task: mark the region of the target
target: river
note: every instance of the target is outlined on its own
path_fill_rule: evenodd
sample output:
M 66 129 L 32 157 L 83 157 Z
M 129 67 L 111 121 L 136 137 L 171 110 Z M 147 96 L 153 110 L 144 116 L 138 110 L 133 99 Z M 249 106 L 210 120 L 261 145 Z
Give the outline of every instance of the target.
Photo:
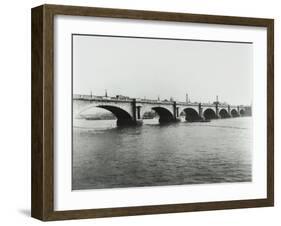
M 157 119 L 144 120 L 144 124 L 138 127 L 116 128 L 116 120 L 93 120 L 75 119 L 73 124 L 72 190 L 87 189 L 114 188 L 129 187 L 170 185 L 245 182 L 251 181 L 252 175 L 252 117 L 247 117 L 222 119 L 201 123 L 192 123 L 182 122 L 165 125 L 159 125 Z

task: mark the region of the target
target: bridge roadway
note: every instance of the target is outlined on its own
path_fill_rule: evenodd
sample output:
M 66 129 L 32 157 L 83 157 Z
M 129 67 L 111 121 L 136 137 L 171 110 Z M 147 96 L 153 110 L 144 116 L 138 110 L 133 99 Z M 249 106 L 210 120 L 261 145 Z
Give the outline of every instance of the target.
M 114 97 L 110 97 L 86 95 L 73 95 L 73 118 L 81 117 L 85 111 L 91 108 L 96 107 L 105 109 L 113 113 L 117 117 L 117 126 L 138 125 L 142 124 L 142 121 L 144 113 L 153 110 L 159 115 L 159 123 L 175 122 L 180 121 L 180 115 L 184 110 L 186 121 L 194 122 L 195 121 L 201 121 L 213 119 L 234 117 L 249 116 L 251 115 L 251 106 L 235 105 L 229 105 L 217 103 L 212 104 L 196 103 L 192 103 L 173 101 L 153 100 L 119 97 L 121 98 Z

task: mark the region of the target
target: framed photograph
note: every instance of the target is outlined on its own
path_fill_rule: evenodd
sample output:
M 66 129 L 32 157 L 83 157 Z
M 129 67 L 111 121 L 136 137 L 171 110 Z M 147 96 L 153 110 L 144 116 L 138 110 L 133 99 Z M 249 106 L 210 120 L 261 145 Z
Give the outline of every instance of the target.
M 274 200 L 274 20 L 270 19 L 191 14 L 53 5 L 43 5 L 32 9 L 32 216 L 45 221 L 56 220 L 183 212 L 273 206 Z

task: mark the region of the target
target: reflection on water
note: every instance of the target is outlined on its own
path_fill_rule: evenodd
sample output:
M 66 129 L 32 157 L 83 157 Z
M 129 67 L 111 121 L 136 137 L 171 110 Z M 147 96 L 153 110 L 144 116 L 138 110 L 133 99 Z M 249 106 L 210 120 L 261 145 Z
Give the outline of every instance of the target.
M 73 189 L 87 189 L 168 185 L 237 182 L 246 182 L 251 181 L 252 143 L 252 121 L 249 117 L 218 120 L 214 120 L 207 123 L 188 123 L 184 122 L 165 125 L 159 125 L 157 120 L 144 120 L 144 125 L 139 127 L 117 128 L 114 120 L 97 121 L 89 120 L 74 120 L 73 137 L 73 176 L 72 181 Z

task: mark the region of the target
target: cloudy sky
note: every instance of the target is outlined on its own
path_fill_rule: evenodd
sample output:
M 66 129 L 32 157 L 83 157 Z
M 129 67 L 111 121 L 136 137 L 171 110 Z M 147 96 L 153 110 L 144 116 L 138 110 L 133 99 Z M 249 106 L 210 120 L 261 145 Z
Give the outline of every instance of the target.
M 175 100 L 184 101 L 187 92 L 191 101 L 204 102 L 213 102 L 218 94 L 220 101 L 225 101 L 231 104 L 251 104 L 252 99 L 253 55 L 252 44 L 246 43 L 235 43 L 177 40 L 167 40 L 155 39 L 112 37 L 89 36 L 73 35 L 73 94 L 82 94 L 104 95 L 106 88 L 109 96 L 114 96 L 119 94 L 131 97 L 140 98 L 157 99 L 159 95 L 161 99 L 168 99 L 172 96 Z

